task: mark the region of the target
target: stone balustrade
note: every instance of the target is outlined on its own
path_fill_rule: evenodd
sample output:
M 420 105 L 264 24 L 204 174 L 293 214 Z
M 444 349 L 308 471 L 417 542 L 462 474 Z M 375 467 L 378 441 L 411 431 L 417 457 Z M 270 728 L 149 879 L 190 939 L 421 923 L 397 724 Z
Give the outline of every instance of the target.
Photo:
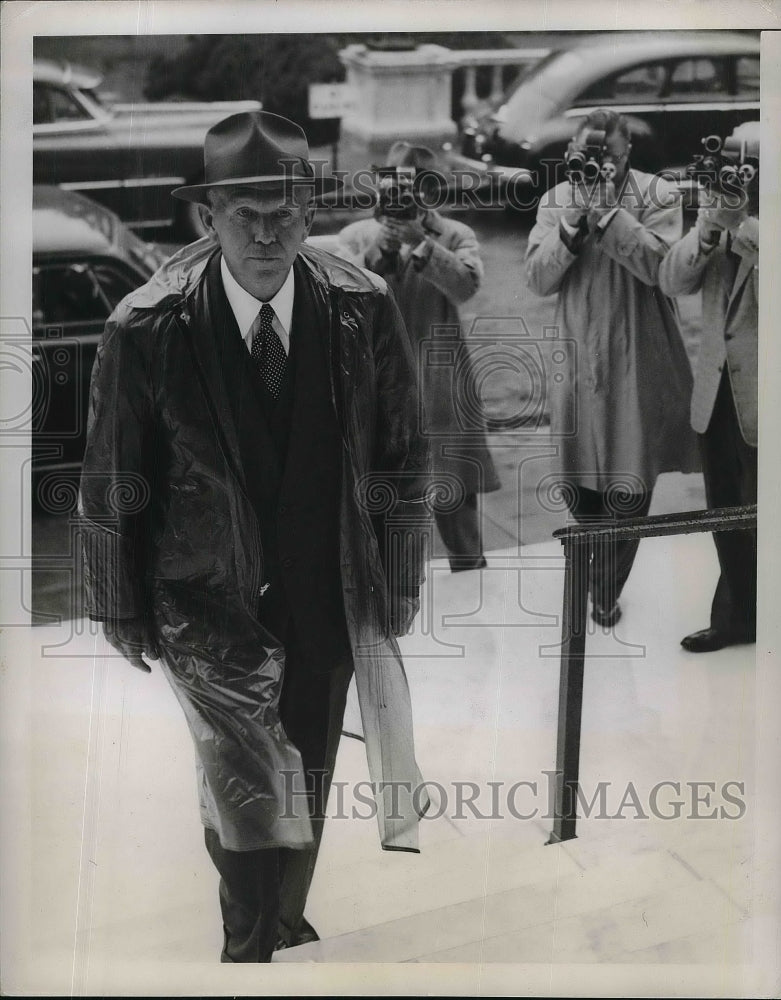
M 453 141 L 464 118 L 500 104 L 505 90 L 504 68 L 516 65 L 522 74 L 548 54 L 548 49 L 453 50 L 434 44 L 419 45 L 415 50 L 373 50 L 361 43 L 342 49 L 338 56 L 346 68 L 347 80 L 353 99 L 351 108 L 342 120 L 338 166 L 350 174 L 383 163 L 392 143 L 401 139 L 439 149 L 444 143 Z M 485 98 L 478 95 L 478 71 L 479 67 L 491 67 L 491 91 Z M 459 108 L 453 109 L 454 72 L 464 72 L 464 85 Z
M 495 109 L 502 103 L 507 87 L 512 81 L 507 81 L 504 71 L 509 65 L 518 69 L 514 79 L 517 80 L 549 53 L 549 49 L 533 49 L 465 50 L 452 51 L 451 56 L 456 68 L 462 68 L 464 72 L 464 84 L 460 102 L 461 108 L 460 121 L 464 121 Z M 489 94 L 483 97 L 478 95 L 477 79 L 479 67 L 491 67 L 491 88 Z

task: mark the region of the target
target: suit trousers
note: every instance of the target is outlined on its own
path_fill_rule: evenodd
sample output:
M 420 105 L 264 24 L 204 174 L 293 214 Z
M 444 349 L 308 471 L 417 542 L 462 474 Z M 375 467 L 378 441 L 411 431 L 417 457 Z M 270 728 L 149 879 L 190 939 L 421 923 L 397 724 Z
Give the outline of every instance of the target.
M 312 790 L 306 801 L 312 824 L 314 844 L 304 849 L 272 848 L 242 852 L 228 851 L 221 846 L 214 830 L 205 829 L 206 848 L 220 875 L 220 899 L 224 929 L 223 962 L 270 962 L 277 940 L 291 944 L 301 924 L 321 841 L 328 795 L 338 748 L 348 689 L 353 670 L 352 659 L 347 654 L 330 672 L 315 672 L 299 650 L 294 634 L 289 633 L 286 643 L 286 663 L 280 706 L 280 716 L 287 735 L 301 754 L 308 788 Z M 291 808 L 303 808 L 302 797 L 292 800 Z
M 438 530 L 449 555 L 449 562 L 452 571 L 467 570 L 485 566 L 480 518 L 477 494 L 467 494 L 459 508 L 453 511 L 435 511 L 435 519 Z
M 611 609 L 620 596 L 631 570 L 639 544 L 639 540 L 615 541 L 606 536 L 595 542 L 589 553 L 589 587 L 593 604 L 607 610 Z M 604 525 L 623 519 L 646 516 L 651 504 L 651 491 L 621 494 L 619 504 L 610 492 L 595 491 L 569 481 L 565 486 L 568 507 L 574 518 L 580 524 Z
M 752 504 L 757 502 L 758 449 L 745 442 L 741 433 L 728 373 L 725 366 L 708 428 L 699 438 L 707 501 L 710 508 Z M 719 560 L 720 574 L 711 609 L 711 628 L 753 642 L 756 636 L 756 604 L 757 554 L 755 533 L 747 531 L 715 532 L 713 536 Z

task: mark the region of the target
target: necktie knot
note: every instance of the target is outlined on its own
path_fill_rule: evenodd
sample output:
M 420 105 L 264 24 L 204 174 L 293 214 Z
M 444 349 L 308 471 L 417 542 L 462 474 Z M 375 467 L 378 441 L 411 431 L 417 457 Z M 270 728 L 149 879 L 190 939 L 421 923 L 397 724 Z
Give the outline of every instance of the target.
M 275 313 L 273 307 L 264 302 L 253 324 L 253 335 L 251 347 L 251 355 L 266 386 L 274 399 L 278 398 L 284 377 L 287 355 L 273 324 Z

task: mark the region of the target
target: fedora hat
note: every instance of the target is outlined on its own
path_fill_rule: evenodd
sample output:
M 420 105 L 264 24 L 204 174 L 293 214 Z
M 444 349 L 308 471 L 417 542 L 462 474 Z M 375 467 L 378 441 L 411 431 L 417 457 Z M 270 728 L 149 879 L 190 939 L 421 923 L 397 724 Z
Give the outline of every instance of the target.
M 421 207 L 434 207 L 428 202 L 432 197 L 437 207 L 444 207 L 452 203 L 457 203 L 455 199 L 462 187 L 463 178 L 457 174 L 446 164 L 427 146 L 415 145 L 403 140 L 393 142 L 386 156 L 385 166 L 372 168 L 380 175 L 387 170 L 395 170 L 399 168 L 413 170 L 415 189 L 427 202 Z
M 413 145 L 402 140 L 394 143 L 387 154 L 386 167 L 411 167 L 418 171 L 429 171 L 444 174 L 444 170 L 433 151 L 429 147 Z
M 204 144 L 204 183 L 179 187 L 172 191 L 173 196 L 190 202 L 203 203 L 207 201 L 207 193 L 211 188 L 241 185 L 253 186 L 293 184 L 311 184 L 318 195 L 338 191 L 342 181 L 316 170 L 309 158 L 309 147 L 305 133 L 298 125 L 284 117 L 262 111 L 236 113 L 220 121 L 207 132 Z

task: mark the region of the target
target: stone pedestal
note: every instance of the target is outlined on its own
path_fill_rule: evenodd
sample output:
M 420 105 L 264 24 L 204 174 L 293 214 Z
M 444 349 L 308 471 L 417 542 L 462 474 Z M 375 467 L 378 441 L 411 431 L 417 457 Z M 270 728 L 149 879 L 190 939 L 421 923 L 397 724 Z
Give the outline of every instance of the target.
M 436 45 L 423 45 L 411 51 L 373 51 L 360 43 L 343 49 L 338 55 L 347 69 L 347 82 L 354 96 L 354 108 L 342 120 L 339 150 L 339 168 L 348 171 L 347 185 L 353 172 L 384 163 L 387 151 L 394 142 L 400 139 L 428 146 L 438 153 L 443 142 L 452 140 L 458 131 L 451 117 L 451 80 L 456 64 L 449 49 Z

